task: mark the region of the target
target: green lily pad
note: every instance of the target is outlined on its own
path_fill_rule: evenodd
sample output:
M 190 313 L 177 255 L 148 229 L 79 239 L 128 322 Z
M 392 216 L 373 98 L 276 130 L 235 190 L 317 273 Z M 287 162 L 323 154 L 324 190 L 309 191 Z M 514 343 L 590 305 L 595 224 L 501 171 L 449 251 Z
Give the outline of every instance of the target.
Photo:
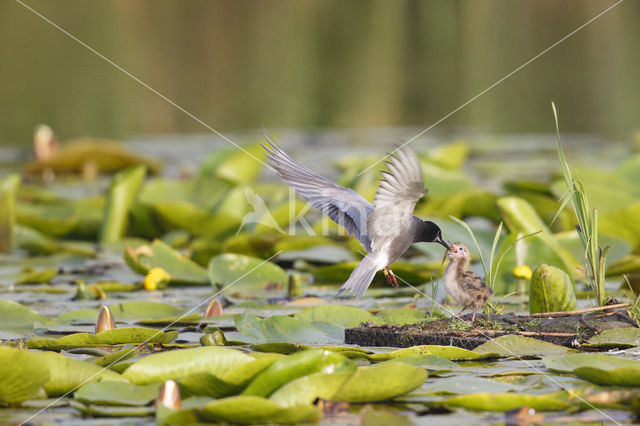
M 136 249 L 126 248 L 124 256 L 126 263 L 135 271 L 139 273 L 146 274 L 151 268 L 163 268 L 170 276 L 170 283 L 174 284 L 191 285 L 205 285 L 209 283 L 208 275 L 206 270 L 188 258 L 179 253 L 161 240 L 156 239 L 150 246 L 143 246 Z
M 287 316 L 279 315 L 275 315 L 262 319 L 248 313 L 244 313 L 237 316 L 235 322 L 238 331 L 254 339 L 259 343 L 278 342 L 287 341 L 291 343 L 304 343 L 331 344 L 342 343 L 344 340 L 344 328 L 339 325 L 321 321 L 309 322 Z
M 428 394 L 451 394 L 455 395 L 481 393 L 482 392 L 492 392 L 496 393 L 509 392 L 518 390 L 518 386 L 514 386 L 510 384 L 485 378 L 463 375 L 443 378 L 422 386 L 421 391 Z
M 621 238 L 628 242 L 635 253 L 640 247 L 640 225 L 636 219 L 640 213 L 640 201 L 625 207 L 599 216 L 599 231 L 604 234 Z
M 94 359 L 93 362 L 96 365 L 103 367 L 111 368 L 116 363 L 127 360 L 139 354 L 139 351 L 135 347 L 133 348 L 125 346 L 124 348 L 119 351 L 108 354 Z
M 49 380 L 49 369 L 43 364 L 38 356 L 26 350 L 20 350 L 4 346 L 0 346 L 0 403 L 14 403 L 23 401 L 35 397 L 39 391 Z
M 265 398 L 257 396 L 247 396 L 243 395 L 234 397 L 220 399 L 206 404 L 204 408 L 200 413 L 199 417 L 207 421 L 218 422 L 222 421 L 231 423 L 240 424 L 273 423 L 292 423 L 309 422 L 321 417 L 321 410 L 313 405 L 298 405 L 290 407 L 283 407 Z
M 539 264 L 532 273 L 529 295 L 529 301 L 530 313 L 568 311 L 576 309 L 576 298 L 572 283 L 569 276 L 561 269 L 556 267 L 544 264 Z
M 58 268 L 45 268 L 47 269 L 33 270 L 29 270 L 22 272 L 15 282 L 15 284 L 32 284 L 49 283 L 58 273 Z
M 239 254 L 226 253 L 213 257 L 209 263 L 208 272 L 209 279 L 212 285 L 219 284 L 226 286 L 237 283 L 237 285 L 245 287 L 261 287 L 267 285 L 280 284 L 282 287 L 287 281 L 287 273 L 279 266 L 261 259 Z
M 496 353 L 504 356 L 531 357 L 547 355 L 551 355 L 564 354 L 570 351 L 568 348 L 528 337 L 517 335 L 504 335 L 489 341 L 475 348 L 474 351 L 480 353 Z
M 114 317 L 118 321 L 129 321 L 143 319 L 156 319 L 174 316 L 178 316 L 182 314 L 184 310 L 173 305 L 165 303 L 142 301 L 130 301 L 111 305 L 109 307 Z
M 236 147 L 213 152 L 210 156 L 206 158 L 202 165 L 198 176 L 198 180 L 202 180 L 212 176 L 229 182 L 238 184 L 247 183 L 255 179 L 263 167 L 264 151 L 259 143 L 244 146 L 242 151 Z
M 121 240 L 127 229 L 129 213 L 145 178 L 147 170 L 146 166 L 140 165 L 121 171 L 113 177 L 110 188 L 100 235 L 100 242 L 104 244 L 117 242 Z
M 100 380 L 123 381 L 127 381 L 124 377 L 117 373 L 108 369 L 104 369 L 96 365 L 73 359 L 61 354 L 49 351 L 38 354 L 43 365 L 48 367 L 50 376 L 49 381 L 43 386 L 49 396 L 59 396 L 71 391 L 80 386 L 90 381 Z
M 92 257 L 96 257 L 96 251 L 91 243 L 83 242 L 58 241 L 48 237 L 33 229 L 24 226 L 16 225 L 14 228 L 14 234 L 15 246 L 26 251 L 31 255 L 42 255 L 62 253 L 68 253 L 81 256 Z
M 5 330 L 20 331 L 25 331 L 33 329 L 34 326 L 37 322 L 43 324 L 49 321 L 48 317 L 44 316 L 29 308 L 13 301 L 0 299 L 0 323 Z
M 230 370 L 219 376 L 206 372 L 192 374 L 178 379 L 181 391 L 181 395 L 185 396 L 196 395 L 201 395 L 219 398 L 231 396 L 239 393 L 259 374 L 283 356 L 279 354 L 268 354 L 268 355 L 243 364 Z
M 0 253 L 7 253 L 11 251 L 13 244 L 16 221 L 16 193 L 20 185 L 21 179 L 18 174 L 12 174 L 0 180 Z
M 79 411 L 85 416 L 100 417 L 140 417 L 153 415 L 154 411 L 154 407 L 140 406 L 121 406 L 99 405 L 87 405 L 75 400 L 70 400 L 69 405 L 73 408 Z
M 311 374 L 297 378 L 284 385 L 272 394 L 269 399 L 282 406 L 289 407 L 301 404 L 312 404 L 318 397 L 327 400 L 334 400 L 335 395 L 340 389 L 351 377 L 355 371 L 345 371 L 343 372 L 321 373 Z
M 367 356 L 369 360 L 376 361 L 385 361 L 403 357 L 410 357 L 426 355 L 436 355 L 451 360 L 473 360 L 499 357 L 499 355 L 491 352 L 481 353 L 460 348 L 453 346 L 426 345 L 400 349 L 392 352 L 384 353 L 378 353 Z
M 555 393 L 543 395 L 539 395 L 515 393 L 505 393 L 486 392 L 473 394 L 453 396 L 442 401 L 446 405 L 474 410 L 491 411 L 507 411 L 526 406 L 538 411 L 559 411 L 567 408 L 569 404 L 560 393 Z
M 272 393 L 285 384 L 299 377 L 315 373 L 322 373 L 346 371 L 354 371 L 355 367 L 352 361 L 340 354 L 328 351 L 318 350 L 308 350 L 283 357 L 272 364 L 255 378 L 243 392 L 243 395 L 269 396 Z
M 111 405 L 120 406 L 146 406 L 158 397 L 161 384 L 137 385 L 132 383 L 111 381 L 103 380 L 105 381 L 86 383 L 74 392 L 74 399 L 85 404 Z
M 132 365 L 122 375 L 132 383 L 141 384 L 155 383 L 186 376 L 197 373 L 206 372 L 219 376 L 238 365 L 252 362 L 254 358 L 240 351 L 216 346 L 209 346 L 157 353 L 143 358 Z
M 153 204 L 153 210 L 167 229 L 183 229 L 195 236 L 205 236 L 218 237 L 228 235 L 236 231 L 240 225 L 240 220 L 226 213 L 217 213 L 213 214 L 193 203 L 183 200 L 175 200 L 171 201 L 159 202 Z
M 588 347 L 613 348 L 618 348 L 623 349 L 638 346 L 640 346 L 640 329 L 631 327 L 626 328 L 621 328 L 605 330 L 603 332 L 592 337 L 588 342 Z
M 365 310 L 349 306 L 341 305 L 322 305 L 305 309 L 295 314 L 294 317 L 303 321 L 310 322 L 318 321 L 327 322 L 345 327 L 354 327 L 363 322 L 371 321 L 375 318 L 373 314 Z
M 64 350 L 72 348 L 83 347 L 93 347 L 119 345 L 130 343 L 134 343 L 138 344 L 145 343 L 170 343 L 178 337 L 178 331 L 164 332 L 155 329 L 145 328 L 135 328 L 119 328 L 103 331 L 97 334 L 83 333 L 76 333 L 68 335 L 55 339 L 36 337 L 27 340 L 26 343 L 29 348 L 34 349 Z
M 336 393 L 333 398 L 335 400 L 353 403 L 362 402 L 372 402 L 390 399 L 407 393 L 423 384 L 429 375 L 426 370 L 401 362 L 387 362 L 369 367 L 359 367 L 355 373 L 348 379 Z
M 640 361 L 638 361 L 600 354 L 573 354 L 562 356 L 550 356 L 542 359 L 546 367 L 553 370 L 565 372 L 571 372 L 581 378 L 592 382 L 601 385 L 640 386 Z

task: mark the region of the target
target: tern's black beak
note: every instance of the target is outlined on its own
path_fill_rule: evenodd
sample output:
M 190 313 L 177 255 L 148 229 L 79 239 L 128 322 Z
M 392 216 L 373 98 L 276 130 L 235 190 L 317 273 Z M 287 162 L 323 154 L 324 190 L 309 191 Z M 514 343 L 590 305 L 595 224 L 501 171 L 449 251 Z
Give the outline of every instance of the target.
M 440 244 L 446 248 L 448 250 L 450 250 L 450 246 L 442 239 L 440 235 L 438 235 L 434 240 L 434 242 L 436 242 Z

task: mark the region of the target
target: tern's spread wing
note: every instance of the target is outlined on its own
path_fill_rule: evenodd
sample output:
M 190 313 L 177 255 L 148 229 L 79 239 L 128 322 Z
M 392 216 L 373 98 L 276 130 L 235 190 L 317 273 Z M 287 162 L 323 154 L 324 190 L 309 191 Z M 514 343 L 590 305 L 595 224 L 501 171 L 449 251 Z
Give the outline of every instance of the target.
M 296 161 L 269 137 L 265 136 L 267 143 L 262 145 L 266 151 L 269 164 L 284 181 L 302 198 L 331 218 L 335 222 L 345 227 L 350 234 L 357 238 L 366 250 L 370 252 L 371 244 L 367 231 L 367 219 L 374 209 L 373 205 L 353 190 L 345 188 L 313 172 Z
M 389 171 L 382 173 L 382 177 L 374 199 L 374 212 L 369 216 L 367 228 L 372 242 L 372 249 L 376 249 L 383 241 L 395 235 L 401 229 L 406 229 L 413 219 L 413 211 L 417 202 L 427 191 L 424 186 L 421 165 L 415 153 L 409 146 L 405 145 L 395 151 L 395 155 L 391 155 L 386 163 Z

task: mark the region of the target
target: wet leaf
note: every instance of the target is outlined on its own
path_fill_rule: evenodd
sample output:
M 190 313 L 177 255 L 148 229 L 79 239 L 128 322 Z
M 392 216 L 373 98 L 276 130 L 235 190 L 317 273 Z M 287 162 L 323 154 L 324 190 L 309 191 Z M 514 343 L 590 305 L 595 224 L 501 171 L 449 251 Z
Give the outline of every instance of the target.
M 456 376 L 438 379 L 433 382 L 423 385 L 420 391 L 430 394 L 452 394 L 456 395 L 463 394 L 471 394 L 485 392 L 493 392 L 498 393 L 516 391 L 519 387 L 502 382 L 485 378 L 465 375 L 460 375 Z
M 121 240 L 127 229 L 129 212 L 131 209 L 144 180 L 147 170 L 146 166 L 137 166 L 124 170 L 115 175 L 111 183 L 100 236 L 100 242 L 104 244 L 117 242 Z
M 215 237 L 224 236 L 234 232 L 240 227 L 240 220 L 226 213 L 221 213 L 213 214 L 190 202 L 182 200 L 173 200 L 175 201 L 158 202 L 153 205 L 154 211 L 162 223 L 166 224 L 165 228 L 174 229 L 182 229 L 188 231 L 191 235 L 198 236 L 208 236 Z
M 142 246 L 136 249 L 126 248 L 124 257 L 128 265 L 137 272 L 146 275 L 151 268 L 163 268 L 170 276 L 170 283 L 174 284 L 191 285 L 207 285 L 209 282 L 206 270 L 172 248 L 162 241 L 157 239 L 149 246 Z
M 300 404 L 311 404 L 318 398 L 329 400 L 334 400 L 335 395 L 339 390 L 351 377 L 356 372 L 352 371 L 342 371 L 344 372 L 318 373 L 311 374 L 297 378 L 282 386 L 269 397 L 270 400 L 282 406 L 288 407 Z
M 49 396 L 55 396 L 62 395 L 90 381 L 102 380 L 121 381 L 127 381 L 123 376 L 108 369 L 104 369 L 96 365 L 73 359 L 61 354 L 47 351 L 38 354 L 42 363 L 48 367 L 50 376 L 49 381 L 43 386 Z
M 243 396 L 245 395 L 221 399 L 207 403 L 201 413 L 201 417 L 208 421 L 222 421 L 241 424 L 272 423 L 291 423 L 308 422 L 321 417 L 321 411 L 316 407 L 312 405 L 298 405 L 285 408 L 265 398 L 256 396 Z
M 553 266 L 543 264 L 539 264 L 533 272 L 530 283 L 529 300 L 530 313 L 568 311 L 576 309 L 576 298 L 572 283 L 568 275 L 562 270 Z
M 125 382 L 105 381 L 86 383 L 74 392 L 74 399 L 85 404 L 113 405 L 118 406 L 143 406 L 147 405 L 157 398 L 161 384 L 139 385 Z
M 527 357 L 548 355 L 563 354 L 570 352 L 568 348 L 536 339 L 518 335 L 504 335 L 491 340 L 475 348 L 474 351 L 480 353 L 496 353 L 505 356 Z
M 375 319 L 374 315 L 365 310 L 349 306 L 341 305 L 323 305 L 309 308 L 308 308 L 294 315 L 294 318 L 308 322 L 321 321 L 330 323 L 345 327 L 354 327 L 359 325 L 360 323 L 369 321 Z
M 311 347 L 306 345 L 283 342 L 276 342 L 272 343 L 264 343 L 251 345 L 250 348 L 255 351 L 262 352 L 269 352 L 283 354 L 289 354 L 305 350 L 311 349 Z
M 264 151 L 259 143 L 244 146 L 243 150 L 232 148 L 214 151 L 203 163 L 198 176 L 198 180 L 202 180 L 212 176 L 234 183 L 247 183 L 255 179 L 263 166 L 264 156 Z
M 355 367 L 352 361 L 340 354 L 328 351 L 318 350 L 309 350 L 289 355 L 276 361 L 256 377 L 243 392 L 244 395 L 268 396 L 282 386 L 290 381 L 303 376 L 315 373 L 324 373 L 346 371 L 353 371 Z
M 308 343 L 327 344 L 342 343 L 344 340 L 344 327 L 327 322 L 308 322 L 295 318 L 279 315 L 275 315 L 262 319 L 246 313 L 238 316 L 235 321 L 237 330 L 261 343 L 287 341 L 291 343 Z
M 240 392 L 246 387 L 248 383 L 282 356 L 278 354 L 269 354 L 269 356 L 261 357 L 231 369 L 219 376 L 206 372 L 191 374 L 178 379 L 182 394 L 186 396 L 193 395 L 202 395 L 220 398 L 234 395 Z
M 446 405 L 474 410 L 491 411 L 507 411 L 525 406 L 540 411 L 555 411 L 562 410 L 568 407 L 569 403 L 564 399 L 560 393 L 555 393 L 543 395 L 538 395 L 515 393 L 505 393 L 486 392 L 474 394 L 454 396 L 442 401 Z
M 47 269 L 33 270 L 29 270 L 22 272 L 14 284 L 33 284 L 48 283 L 56 276 L 58 272 L 58 268 L 45 268 Z
M 124 372 L 123 376 L 130 381 L 137 384 L 159 383 L 171 379 L 175 379 L 197 373 L 207 372 L 220 377 L 227 371 L 241 364 L 249 363 L 255 359 L 237 350 L 214 346 L 202 347 L 157 353 L 146 357 L 133 364 Z
M 48 317 L 44 316 L 33 310 L 16 302 L 0 299 L 0 323 L 4 330 L 23 331 L 31 330 L 37 322 L 43 324 L 49 321 Z
M 153 415 L 154 411 L 154 407 L 130 406 L 126 407 L 122 406 L 96 405 L 87 405 L 75 400 L 70 400 L 69 405 L 86 416 L 101 417 L 140 417 Z
M 581 378 L 592 382 L 601 385 L 640 386 L 640 361 L 638 361 L 600 354 L 572 354 L 563 356 L 551 356 L 543 358 L 543 362 L 547 368 L 557 371 L 567 372 L 571 372 Z
M 5 346 L 0 346 L 0 403 L 14 403 L 23 401 L 35 397 L 38 392 L 49 379 L 49 370 L 41 361 L 38 356 L 26 350 L 20 350 Z
M 348 379 L 336 393 L 333 398 L 335 400 L 353 403 L 362 402 L 372 402 L 390 399 L 405 394 L 423 384 L 428 376 L 426 370 L 405 363 L 395 362 L 387 362 L 369 367 L 358 367 L 357 371 Z
M 640 329 L 631 327 L 626 328 L 621 328 L 605 330 L 599 334 L 592 337 L 588 342 L 590 347 L 613 348 L 618 348 L 622 349 L 631 347 L 640 346 Z
M 492 352 L 480 353 L 475 351 L 471 351 L 453 346 L 425 345 L 395 350 L 392 352 L 371 354 L 368 358 L 374 361 L 384 361 L 404 357 L 412 357 L 426 355 L 435 355 L 452 360 L 470 360 L 488 358 L 494 358 L 498 356 L 497 354 Z
M 155 160 L 134 153 L 118 142 L 113 140 L 105 139 L 81 138 L 64 143 L 55 155 L 44 161 L 31 162 L 24 167 L 27 174 L 40 174 L 46 169 L 50 169 L 59 174 L 80 173 L 87 163 L 95 164 L 100 173 L 112 173 L 136 165 L 143 164 L 155 173 L 160 170 L 161 164 Z
M 36 337 L 27 340 L 26 343 L 29 348 L 34 349 L 63 350 L 80 347 L 94 347 L 120 345 L 131 343 L 139 344 L 144 343 L 170 343 L 178 337 L 178 331 L 163 332 L 159 330 L 146 328 L 135 328 L 119 328 L 103 331 L 97 334 L 83 333 L 76 333 L 68 335 L 55 339 Z
M 213 257 L 209 264 L 208 271 L 209 279 L 212 285 L 219 284 L 226 286 L 236 283 L 240 286 L 250 286 L 260 287 L 269 284 L 280 284 L 282 287 L 287 281 L 287 273 L 279 266 L 261 259 L 244 255 L 227 253 Z
M 93 362 L 96 365 L 109 368 L 116 363 L 127 360 L 137 355 L 140 352 L 135 348 L 125 346 L 122 350 L 100 357 L 94 359 Z

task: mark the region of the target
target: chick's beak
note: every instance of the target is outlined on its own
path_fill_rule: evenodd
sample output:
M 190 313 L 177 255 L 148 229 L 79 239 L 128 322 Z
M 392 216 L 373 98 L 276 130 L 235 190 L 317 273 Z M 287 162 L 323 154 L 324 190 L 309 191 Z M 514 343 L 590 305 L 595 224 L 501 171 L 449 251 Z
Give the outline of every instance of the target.
M 444 241 L 440 235 L 438 235 L 434 240 L 434 242 L 436 242 L 440 244 L 446 248 L 447 250 L 451 250 L 450 246 Z

